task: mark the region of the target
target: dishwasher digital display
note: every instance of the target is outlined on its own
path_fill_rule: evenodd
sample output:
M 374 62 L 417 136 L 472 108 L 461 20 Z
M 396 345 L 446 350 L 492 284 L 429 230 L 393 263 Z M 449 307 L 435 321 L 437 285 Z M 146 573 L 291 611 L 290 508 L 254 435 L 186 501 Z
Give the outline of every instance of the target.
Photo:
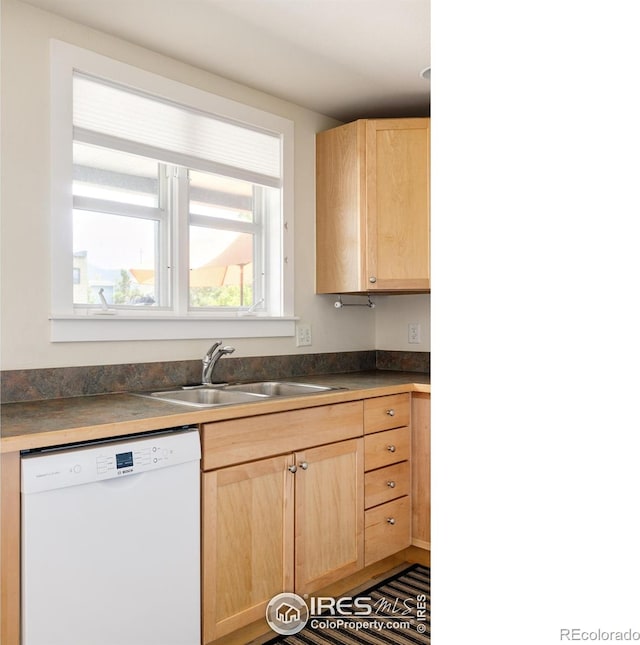
M 117 469 L 128 467 L 133 467 L 133 452 L 125 452 L 123 453 L 116 453 L 116 461 Z

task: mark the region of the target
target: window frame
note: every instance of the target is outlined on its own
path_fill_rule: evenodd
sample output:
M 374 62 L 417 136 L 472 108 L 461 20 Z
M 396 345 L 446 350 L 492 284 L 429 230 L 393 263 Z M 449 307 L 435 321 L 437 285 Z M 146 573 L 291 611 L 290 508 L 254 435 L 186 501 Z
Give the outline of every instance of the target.
M 175 339 L 225 337 L 295 336 L 293 265 L 293 175 L 294 123 L 290 120 L 109 58 L 75 46 L 51 39 L 51 102 L 51 342 Z M 278 297 L 282 315 L 275 316 L 259 311 L 254 312 L 238 311 L 235 315 L 208 309 L 200 310 L 188 307 L 188 293 L 178 291 L 177 274 L 172 277 L 174 298 L 172 309 L 160 308 L 116 309 L 115 313 L 94 308 L 74 307 L 72 271 L 73 259 L 73 197 L 71 189 L 73 177 L 73 122 L 72 84 L 75 71 L 126 86 L 227 119 L 280 134 L 282 149 L 282 225 L 280 233 L 282 281 L 273 294 L 263 294 L 264 298 Z M 171 241 L 182 246 L 172 250 L 178 253 L 182 263 L 188 262 L 188 238 L 183 231 Z M 188 218 L 185 222 L 172 222 L 173 226 L 189 226 Z M 274 258 L 268 257 L 264 259 L 267 266 Z

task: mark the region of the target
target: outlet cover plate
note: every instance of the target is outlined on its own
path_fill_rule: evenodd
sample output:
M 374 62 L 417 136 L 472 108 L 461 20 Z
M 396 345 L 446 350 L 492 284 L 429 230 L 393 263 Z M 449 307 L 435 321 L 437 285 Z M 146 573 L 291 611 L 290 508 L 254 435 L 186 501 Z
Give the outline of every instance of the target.
M 300 347 L 303 346 L 312 346 L 311 324 L 296 324 L 296 346 Z
M 408 323 L 408 343 L 413 344 L 417 344 L 421 343 L 421 327 L 420 323 Z

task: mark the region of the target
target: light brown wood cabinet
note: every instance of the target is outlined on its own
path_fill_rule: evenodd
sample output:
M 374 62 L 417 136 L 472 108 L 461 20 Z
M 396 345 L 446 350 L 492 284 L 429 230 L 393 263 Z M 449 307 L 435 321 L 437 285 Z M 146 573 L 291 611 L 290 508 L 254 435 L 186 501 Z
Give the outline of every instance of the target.
M 202 479 L 202 631 L 203 643 L 208 643 L 264 616 L 267 602 L 276 594 L 293 588 L 293 477 L 287 469 L 293 462 L 293 456 L 285 455 L 204 473 Z
M 425 549 L 430 549 L 431 535 L 431 524 L 430 520 L 431 506 L 430 477 L 430 447 L 431 437 L 430 408 L 431 398 L 430 394 L 413 392 L 412 397 L 412 534 L 412 544 Z
M 363 440 L 360 438 L 307 450 L 296 455 L 297 472 L 295 478 L 295 592 L 300 594 L 310 593 L 357 571 L 364 566 L 363 516 L 364 496 Z
M 291 590 L 299 594 L 310 593 L 357 571 L 364 566 L 364 479 L 362 425 L 362 401 L 209 424 L 203 428 L 203 464 L 222 464 L 226 466 L 203 473 L 202 498 L 202 561 L 203 643 L 208 643 L 263 617 L 269 600 L 278 593 Z M 244 453 L 255 459 L 255 439 L 269 437 L 272 430 L 278 440 L 260 445 L 266 458 L 228 466 L 230 460 L 239 460 L 243 445 L 248 448 Z M 324 445 L 313 446 L 333 422 L 331 436 L 339 440 Z M 280 452 L 282 436 L 289 438 L 289 447 L 297 451 L 268 457 L 269 452 Z
M 365 567 L 407 547 L 411 544 L 411 470 L 410 466 L 411 444 L 410 411 L 411 402 L 408 393 L 373 398 L 364 401 L 365 437 Z
M 367 566 L 408 547 L 411 542 L 410 534 L 411 526 L 410 502 L 408 495 L 367 510 L 365 514 L 365 565 Z
M 369 399 L 365 401 L 364 412 L 364 432 L 367 434 L 397 427 L 408 426 L 410 423 L 411 401 L 410 396 L 407 392 L 402 394 L 390 395 Z
M 430 290 L 430 261 L 429 222 L 430 120 L 426 118 L 359 120 L 318 134 L 316 140 L 316 293 L 413 292 L 426 292 Z

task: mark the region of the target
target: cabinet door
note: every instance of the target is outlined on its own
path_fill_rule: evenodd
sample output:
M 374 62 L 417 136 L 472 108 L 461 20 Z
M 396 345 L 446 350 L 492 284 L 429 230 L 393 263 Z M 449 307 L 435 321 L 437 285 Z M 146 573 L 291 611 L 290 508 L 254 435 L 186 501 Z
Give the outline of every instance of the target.
M 316 142 L 316 293 L 338 293 L 359 292 L 367 289 L 365 265 L 366 194 L 365 155 L 365 120 L 359 120 L 318 134 Z
M 296 453 L 296 491 L 295 568 L 296 590 L 298 594 L 310 593 L 357 571 L 363 567 L 364 549 L 364 490 L 363 439 L 353 439 Z
M 370 120 L 366 124 L 367 220 L 367 254 L 368 290 L 430 290 L 429 225 L 429 118 L 415 119 L 392 119 Z
M 412 543 L 417 546 L 430 549 L 430 512 L 431 508 L 430 499 L 430 395 L 425 393 L 413 393 L 412 398 L 412 418 L 411 422 L 412 446 Z
M 263 617 L 269 600 L 276 594 L 293 589 L 293 494 L 294 478 L 287 468 L 293 463 L 291 455 L 272 458 L 204 473 L 202 497 L 203 508 L 202 557 L 203 643 L 211 641 Z

